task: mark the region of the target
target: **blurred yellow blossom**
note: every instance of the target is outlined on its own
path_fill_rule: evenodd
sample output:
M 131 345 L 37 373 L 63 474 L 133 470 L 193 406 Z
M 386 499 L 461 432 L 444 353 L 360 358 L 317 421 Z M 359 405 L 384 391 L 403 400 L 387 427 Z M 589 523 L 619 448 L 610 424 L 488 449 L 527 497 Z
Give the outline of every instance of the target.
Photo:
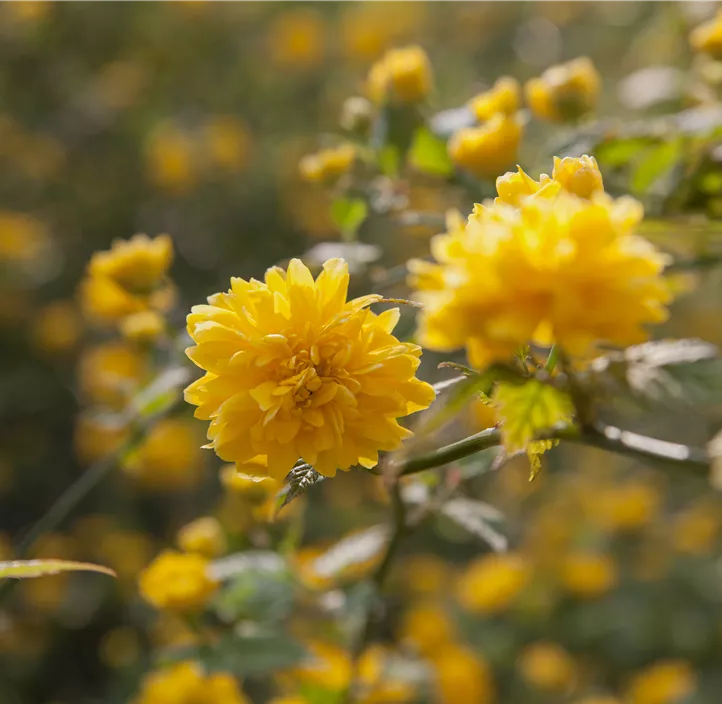
M 717 60 L 722 59 L 722 10 L 717 12 L 714 18 L 704 23 L 693 30 L 690 35 L 690 44 L 695 51 L 705 53 Z
M 630 683 L 624 700 L 630 704 L 675 704 L 692 695 L 696 688 L 696 675 L 690 664 L 680 660 L 670 660 L 654 663 L 636 675 Z
M 521 675 L 531 686 L 542 691 L 555 692 L 567 692 L 573 687 L 577 675 L 575 663 L 567 651 L 557 644 L 550 642 L 538 642 L 526 647 L 520 655 L 517 665 Z
M 616 564 L 609 555 L 599 553 L 583 552 L 575 552 L 565 557 L 562 564 L 561 579 L 562 583 L 570 593 L 583 598 L 594 598 L 606 593 L 616 585 L 618 577 Z
M 649 483 L 635 481 L 604 489 L 597 494 L 593 507 L 593 517 L 600 526 L 609 531 L 625 531 L 637 529 L 650 523 L 656 516 L 659 508 L 661 497 L 658 488 Z
M 267 40 L 268 55 L 273 62 L 279 66 L 295 70 L 312 68 L 318 65 L 323 58 L 324 53 L 325 33 L 324 19 L 322 15 L 314 10 L 304 8 L 296 10 L 285 10 L 277 15 L 271 24 Z
M 509 116 L 513 115 L 519 110 L 521 89 L 517 79 L 510 77 L 499 78 L 491 89 L 474 97 L 469 102 L 468 106 L 480 122 L 484 122 L 490 119 L 495 115 L 500 113 Z
M 177 544 L 182 551 L 189 553 L 196 553 L 208 558 L 216 557 L 224 552 L 226 543 L 225 536 L 221 526 L 217 519 L 209 516 L 195 519 L 181 528 L 177 536 Z
M 642 217 L 642 205 L 628 198 L 614 200 L 602 192 L 589 201 L 565 191 L 557 181 L 551 181 L 534 195 L 522 199 L 516 208 L 504 204 L 476 205 L 464 231 L 436 236 L 432 241 L 432 253 L 438 264 L 415 260 L 409 263 L 413 283 L 419 290 L 416 297 L 424 306 L 419 321 L 418 339 L 426 348 L 449 352 L 466 345 L 471 363 L 478 367 L 510 358 L 521 345 L 533 341 L 546 346 L 556 341 L 569 354 L 582 357 L 594 354 L 600 341 L 624 346 L 646 340 L 648 324 L 662 322 L 667 316 L 666 304 L 671 297 L 661 274 L 667 259 L 648 242 L 632 233 Z
M 45 353 L 54 354 L 65 354 L 73 350 L 79 342 L 82 332 L 82 321 L 75 305 L 70 301 L 59 300 L 48 304 L 38 312 L 37 317 L 34 322 L 33 336 L 36 346 Z
M 332 184 L 345 174 L 350 171 L 356 158 L 356 149 L 352 144 L 344 143 L 336 147 L 321 150 L 315 153 L 304 156 L 299 163 L 299 171 L 304 180 L 313 183 L 321 183 Z
M 381 104 L 387 102 L 405 104 L 415 103 L 424 100 L 432 90 L 433 80 L 431 64 L 425 51 L 419 46 L 413 46 L 389 50 L 381 59 L 372 66 L 367 79 L 367 92 L 373 102 Z
M 279 482 L 271 477 L 267 476 L 259 476 L 267 467 L 264 455 L 242 464 L 238 468 L 234 465 L 227 465 L 221 468 L 221 482 L 226 489 L 245 498 L 250 504 L 259 504 L 265 502 L 271 495 L 275 495 L 280 488 Z M 249 473 L 238 471 L 245 468 Z
M 523 132 L 522 124 L 516 115 L 496 114 L 481 126 L 461 129 L 453 135 L 448 144 L 448 153 L 456 165 L 481 178 L 493 179 L 500 175 L 515 162 Z
M 596 107 L 601 81 L 599 74 L 590 59 L 584 57 L 547 69 L 542 75 L 527 82 L 525 86 L 526 99 L 533 114 L 540 119 L 556 122 L 574 121 L 587 114 Z
M 202 480 L 205 468 L 200 444 L 201 440 L 197 426 L 192 421 L 181 418 L 165 418 L 152 428 L 144 440 L 124 461 L 122 467 L 125 472 L 136 479 L 142 486 L 151 490 L 161 490 L 165 489 L 186 490 L 195 486 Z
M 79 360 L 78 377 L 81 392 L 89 402 L 117 408 L 121 408 L 127 403 L 143 382 L 148 370 L 147 361 L 141 354 L 128 345 L 121 342 L 108 342 L 86 349 Z
M 143 598 L 158 609 L 166 609 L 183 613 L 202 609 L 217 590 L 218 584 L 209 574 L 209 562 L 199 555 L 178 553 L 167 549 L 154 559 L 139 576 L 139 589 Z
M 403 561 L 402 572 L 405 578 L 405 588 L 416 595 L 428 596 L 441 594 L 446 590 L 455 576 L 453 567 L 441 557 L 430 553 L 411 555 Z
M 427 655 L 447 647 L 456 640 L 456 633 L 452 622 L 448 615 L 441 605 L 433 602 L 415 604 L 406 611 L 402 620 L 400 629 L 401 637 L 404 641 L 410 644 L 422 655 Z
M 268 474 L 281 481 L 301 457 L 324 476 L 334 476 L 338 469 L 345 470 L 356 464 L 371 468 L 378 463 L 378 452 L 397 449 L 411 432 L 400 426 L 397 419 L 427 407 L 435 396 L 431 386 L 414 378 L 422 349 L 413 344 L 400 342 L 391 334 L 400 316 L 397 308 L 376 315 L 367 308 L 382 297 L 373 294 L 346 302 L 349 279 L 347 263 L 339 259 L 326 261 L 316 281 L 300 260 L 293 259 L 286 272 L 278 268 L 268 269 L 264 282 L 234 278 L 229 293 L 210 296 L 208 305 L 195 306 L 188 318 L 188 332 L 198 345 L 187 350 L 188 356 L 207 373 L 186 389 L 186 401 L 197 406 L 196 417 L 211 421 L 208 435 L 212 446 L 223 460 L 242 463 L 258 455 L 266 455 Z
M 457 585 L 457 597 L 461 605 L 469 611 L 486 614 L 493 614 L 506 610 L 518 595 L 529 579 L 529 568 L 520 556 L 512 554 L 488 554 L 470 563 L 460 578 Z
M 249 156 L 251 140 L 247 127 L 237 118 L 231 115 L 220 115 L 212 118 L 205 124 L 205 139 L 209 156 L 213 163 L 219 167 L 230 172 L 236 172 L 241 170 L 246 166 Z
M 32 261 L 38 258 L 46 249 L 49 239 L 45 226 L 37 219 L 27 214 L 10 211 L 0 211 L 0 262 L 4 261 L 14 263 Z
M 496 703 L 495 687 L 491 669 L 482 656 L 465 647 L 450 645 L 435 652 L 430 662 L 434 671 L 433 684 L 436 696 L 434 701 L 440 704 L 492 704 Z
M 89 464 L 117 450 L 128 440 L 130 433 L 127 426 L 113 419 L 106 418 L 92 411 L 88 411 L 80 414 L 76 419 L 74 435 L 74 447 L 77 458 L 84 464 Z
M 697 503 L 687 508 L 675 517 L 670 527 L 672 544 L 679 552 L 698 555 L 703 555 L 712 551 L 720 531 L 721 524 L 720 519 L 720 506 L 712 502 L 698 501 Z
M 101 69 L 96 81 L 96 88 L 99 99 L 107 106 L 114 109 L 123 109 L 131 107 L 136 103 L 148 81 L 148 73 L 145 67 L 140 63 L 131 59 L 114 61 L 108 64 Z
M 165 320 L 157 311 L 147 310 L 129 315 L 120 322 L 120 330 L 126 340 L 132 342 L 142 344 L 147 344 L 153 342 L 162 335 L 165 329 Z
M 162 124 L 155 130 L 151 134 L 146 145 L 146 164 L 150 180 L 159 188 L 173 195 L 183 195 L 192 189 L 196 184 L 198 177 L 194 142 L 187 133 L 169 121 Z

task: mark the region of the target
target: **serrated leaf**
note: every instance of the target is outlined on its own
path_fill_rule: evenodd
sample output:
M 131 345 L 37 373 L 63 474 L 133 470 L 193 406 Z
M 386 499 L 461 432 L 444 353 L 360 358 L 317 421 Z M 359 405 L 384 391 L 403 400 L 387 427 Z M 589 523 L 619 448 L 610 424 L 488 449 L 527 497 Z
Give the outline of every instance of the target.
M 362 198 L 338 198 L 332 202 L 330 212 L 332 221 L 336 224 L 344 236 L 349 238 L 354 236 L 368 215 L 368 205 Z
M 310 465 L 304 463 L 292 469 L 286 477 L 286 484 L 276 497 L 276 511 L 280 511 L 284 507 L 303 494 L 309 488 L 315 484 L 323 481 L 325 477 L 321 475 Z
M 501 422 L 502 439 L 505 450 L 510 454 L 522 450 L 526 450 L 532 464 L 532 479 L 536 476 L 539 466 L 539 458 L 550 446 L 547 440 L 540 442 L 535 438 L 539 432 L 551 428 L 559 423 L 571 421 L 574 410 L 571 398 L 562 391 L 537 379 L 531 379 L 520 386 L 502 382 L 496 385 L 492 398 Z
M 389 529 L 387 525 L 376 525 L 364 530 L 356 532 L 346 536 L 332 546 L 324 553 L 313 561 L 311 566 L 314 573 L 320 577 L 331 578 L 338 576 L 350 568 L 371 561 L 380 554 L 389 537 Z
M 432 132 L 427 127 L 423 126 L 418 128 L 415 132 L 409 152 L 409 163 L 418 170 L 424 173 L 444 177 L 454 173 L 454 166 L 448 155 L 446 142 Z
M 220 671 L 231 672 L 241 677 L 249 677 L 269 674 L 295 665 L 304 659 L 307 653 L 304 647 L 285 633 L 258 633 L 250 634 L 234 633 L 220 640 L 211 650 L 201 653 L 201 659 L 206 668 L 212 672 Z
M 0 562 L 0 578 L 13 578 L 17 579 L 34 578 L 50 575 L 54 575 L 62 572 L 89 571 L 101 573 L 114 577 L 118 576 L 112 569 L 95 564 L 54 559 Z
M 496 552 L 506 552 L 508 545 L 507 538 L 490 525 L 490 521 L 498 521 L 503 520 L 503 514 L 493 507 L 485 503 L 465 498 L 456 498 L 445 503 L 441 509 L 441 513 L 449 518 L 472 534 L 485 542 Z

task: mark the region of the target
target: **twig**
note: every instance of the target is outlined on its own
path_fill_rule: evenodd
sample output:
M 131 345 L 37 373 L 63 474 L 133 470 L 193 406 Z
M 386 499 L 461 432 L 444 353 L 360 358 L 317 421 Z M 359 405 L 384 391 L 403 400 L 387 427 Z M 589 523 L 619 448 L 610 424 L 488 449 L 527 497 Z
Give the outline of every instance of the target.
M 406 506 L 401 495 L 401 491 L 398 478 L 394 478 L 393 483 L 390 488 L 393 527 L 392 532 L 381 560 L 370 579 L 372 593 L 369 597 L 369 603 L 363 615 L 362 621 L 350 649 L 350 657 L 352 665 L 351 674 L 347 688 L 341 700 L 344 704 L 349 704 L 354 701 L 356 684 L 357 684 L 360 657 L 369 642 L 376 619 L 379 612 L 380 597 L 392 563 L 398 551 L 401 542 L 407 531 Z
M 580 431 L 573 426 L 565 424 L 537 433 L 537 439 L 555 439 L 572 441 L 640 459 L 662 460 L 698 469 L 709 469 L 710 459 L 705 450 L 681 444 L 659 440 L 620 429 L 613 426 L 598 426 Z M 394 466 L 394 470 L 401 476 L 413 474 L 450 463 L 469 456 L 481 451 L 501 444 L 501 431 L 497 428 L 490 428 L 476 434 L 437 449 L 426 454 L 405 459 Z

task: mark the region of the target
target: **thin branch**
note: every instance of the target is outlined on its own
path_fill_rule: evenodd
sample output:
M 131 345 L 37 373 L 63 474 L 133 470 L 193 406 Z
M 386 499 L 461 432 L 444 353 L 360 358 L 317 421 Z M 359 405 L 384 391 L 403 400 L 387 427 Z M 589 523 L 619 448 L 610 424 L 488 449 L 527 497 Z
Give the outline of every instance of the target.
M 681 444 L 659 440 L 620 429 L 613 426 L 599 426 L 581 431 L 570 425 L 564 424 L 539 433 L 537 439 L 554 439 L 571 441 L 644 460 L 659 460 L 678 464 L 699 469 L 709 469 L 710 459 L 705 450 Z M 501 445 L 501 431 L 497 428 L 490 428 L 483 431 L 420 456 L 407 458 L 392 466 L 399 476 L 413 474 L 453 462 L 489 448 Z

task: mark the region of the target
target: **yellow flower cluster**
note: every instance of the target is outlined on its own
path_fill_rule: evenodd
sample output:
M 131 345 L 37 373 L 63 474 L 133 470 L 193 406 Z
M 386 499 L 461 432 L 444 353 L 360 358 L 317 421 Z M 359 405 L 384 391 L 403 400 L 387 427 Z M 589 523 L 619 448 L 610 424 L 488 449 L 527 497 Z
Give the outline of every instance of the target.
M 641 204 L 629 198 L 613 199 L 603 192 L 601 176 L 593 157 L 555 159 L 553 174 L 534 181 L 522 171 L 499 178 L 497 201 L 476 206 L 465 227 L 434 238 L 431 250 L 437 263 L 413 261 L 408 264 L 423 307 L 417 336 L 423 346 L 448 352 L 466 345 L 471 363 L 480 368 L 494 361 L 509 359 L 520 346 L 533 341 L 544 346 L 556 342 L 570 355 L 582 357 L 594 353 L 600 343 L 627 345 L 644 341 L 647 335 L 644 325 L 664 321 L 670 295 L 661 274 L 666 260 L 649 242 L 633 234 L 643 215 Z
M 582 57 L 561 65 L 550 67 L 539 77 L 529 80 L 525 86 L 526 101 L 535 117 L 553 122 L 564 122 L 575 121 L 589 113 L 595 108 L 600 90 L 601 78 L 590 59 Z
M 370 99 L 377 104 L 382 104 L 386 102 L 401 104 L 410 104 L 419 102 L 425 99 L 431 91 L 433 84 L 433 76 L 430 61 L 425 51 L 420 46 L 410 46 L 388 51 L 383 58 L 372 66 L 367 79 L 367 92 Z
M 299 170 L 304 180 L 313 183 L 333 184 L 342 176 L 350 171 L 356 158 L 356 148 L 351 144 L 342 144 L 334 148 L 323 149 L 318 152 L 304 156 L 299 163 Z
M 198 554 L 187 554 L 166 550 L 159 555 L 139 576 L 139 589 L 143 598 L 158 609 L 176 611 L 182 613 L 196 611 L 202 608 L 217 590 L 218 584 L 209 573 L 209 562 Z
M 435 396 L 432 387 L 414 377 L 422 350 L 416 345 L 400 342 L 391 334 L 400 316 L 397 308 L 376 315 L 367 308 L 382 298 L 372 294 L 346 302 L 349 277 L 347 264 L 341 259 L 328 260 L 316 280 L 300 260 L 293 259 L 286 272 L 278 268 L 268 269 L 264 282 L 233 278 L 230 292 L 210 296 L 208 305 L 195 306 L 188 318 L 188 332 L 197 345 L 186 352 L 193 362 L 207 373 L 186 389 L 186 401 L 197 406 L 196 417 L 211 421 L 208 436 L 215 451 L 225 461 L 243 463 L 260 456 L 256 471 L 282 480 L 300 457 L 322 474 L 333 477 L 338 469 L 346 470 L 357 464 L 370 468 L 377 464 L 379 451 L 396 450 L 411 433 L 398 423 L 398 419 L 428 406 Z
M 207 675 L 199 663 L 185 661 L 151 673 L 144 678 L 139 695 L 133 700 L 133 704 L 248 704 L 249 700 L 242 691 L 237 680 L 230 674 L 221 672 Z
M 160 314 L 171 306 L 175 295 L 173 287 L 166 277 L 173 258 L 173 249 L 170 237 L 162 235 L 152 239 L 142 233 L 126 241 L 115 241 L 109 251 L 99 252 L 93 255 L 80 291 L 82 304 L 86 314 L 91 320 L 100 324 L 118 324 L 131 338 L 141 340 L 153 339 L 162 332 L 164 324 Z
M 692 31 L 690 35 L 690 43 L 693 49 L 697 52 L 705 53 L 713 58 L 718 60 L 722 59 L 722 11 L 718 11 L 715 17 L 709 21 L 704 23 Z

